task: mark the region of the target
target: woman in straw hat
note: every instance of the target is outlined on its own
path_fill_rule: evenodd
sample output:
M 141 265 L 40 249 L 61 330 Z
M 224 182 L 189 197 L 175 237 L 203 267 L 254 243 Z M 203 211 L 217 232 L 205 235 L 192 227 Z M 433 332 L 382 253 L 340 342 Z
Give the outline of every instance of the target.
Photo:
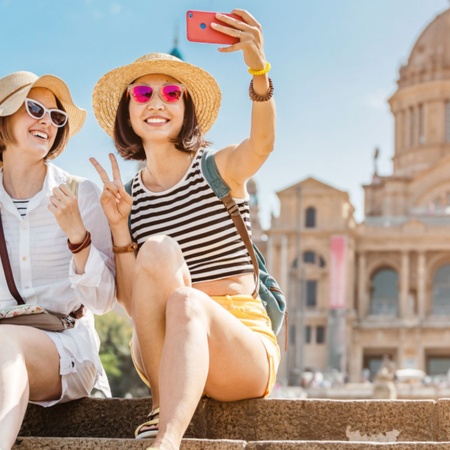
M 152 391 L 152 409 L 147 421 L 136 429 L 136 438 L 157 437 L 150 448 L 177 449 L 203 393 L 222 402 L 267 396 L 273 387 L 280 358 L 279 348 L 261 299 L 252 297 L 254 286 L 252 261 L 226 209 L 210 188 L 202 172 L 200 161 L 208 142 L 203 138 L 216 119 L 221 99 L 219 86 L 211 75 L 202 69 L 165 54 L 153 53 L 109 72 L 98 81 L 93 94 L 94 111 L 100 124 L 114 139 L 116 147 L 123 158 L 145 161 L 145 166 L 132 180 L 131 197 L 123 186 L 116 160 L 111 154 L 113 180 L 95 159 L 91 159 L 105 185 L 101 201 L 112 231 L 117 270 L 118 298 L 133 320 L 132 356 L 137 370 Z M 215 160 L 222 177 L 230 187 L 249 228 L 249 204 L 245 184 L 267 159 L 274 146 L 275 113 L 272 82 L 267 76 L 270 66 L 265 59 L 261 27 L 252 15 L 243 10 L 233 10 L 242 20 L 217 15 L 224 25 L 213 25 L 217 31 L 239 38 L 236 44 L 221 49 L 223 53 L 242 50 L 246 65 L 253 76 L 250 86 L 250 97 L 253 102 L 250 137 L 238 145 L 231 145 L 215 152 Z
M 92 313 L 101 314 L 111 309 L 115 303 L 114 263 L 110 236 L 103 231 L 108 224 L 99 203 L 100 191 L 93 182 L 73 177 L 50 162 L 64 150 L 69 138 L 79 131 L 84 123 L 86 112 L 75 105 L 66 84 L 60 79 L 52 75 L 38 76 L 30 72 L 14 72 L 0 80 L 0 157 L 2 164 L 0 171 L 0 211 L 13 277 L 20 295 L 27 304 L 40 306 L 50 311 L 68 314 L 77 311 L 76 326 L 61 332 L 51 332 L 31 327 L 0 323 L 0 368 L 0 448 L 4 450 L 11 448 L 18 433 L 29 401 L 46 407 L 89 395 L 94 385 L 109 394 L 109 387 L 98 355 L 99 341 L 95 331 Z M 0 310 L 17 304 L 6 280 L 7 266 L 3 262 L 0 271 Z M 68 182 L 77 185 L 77 197 L 67 185 Z

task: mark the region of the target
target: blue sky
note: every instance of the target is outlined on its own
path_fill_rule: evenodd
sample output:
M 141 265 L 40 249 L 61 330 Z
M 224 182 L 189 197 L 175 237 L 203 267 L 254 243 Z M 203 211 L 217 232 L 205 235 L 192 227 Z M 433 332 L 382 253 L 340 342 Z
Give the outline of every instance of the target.
M 99 181 L 87 158 L 94 156 L 106 166 L 108 152 L 115 152 L 111 140 L 97 123 L 91 105 L 92 91 L 98 79 L 109 70 L 129 63 L 147 53 L 156 51 L 171 52 L 176 34 L 185 60 L 208 70 L 218 81 L 223 93 L 222 107 L 216 123 L 207 136 L 216 149 L 243 140 L 249 133 L 250 107 L 247 91 L 250 79 L 240 53 L 220 54 L 215 45 L 191 43 L 185 39 L 185 13 L 187 9 L 229 12 L 233 7 L 247 8 L 263 25 L 267 61 L 271 61 L 277 108 L 277 138 L 275 152 L 255 177 L 259 191 L 263 225 L 268 227 L 270 214 L 278 212 L 277 192 L 307 177 L 311 176 L 349 193 L 359 222 L 363 217 L 363 184 L 371 182 L 374 147 L 380 147 L 379 172 L 384 175 L 391 174 L 394 136 L 392 118 L 386 101 L 395 91 L 400 65 L 405 63 L 416 40 L 429 22 L 449 6 L 448 0 L 295 0 L 277 2 L 266 0 L 242 0 L 235 2 L 222 0 L 162 1 L 137 0 L 0 0 L 2 47 L 1 77 L 18 70 L 28 70 L 40 75 L 51 72 L 67 81 L 76 103 L 88 110 L 88 118 L 82 131 L 72 139 L 66 151 L 55 162 L 69 172 Z M 124 181 L 135 173 L 135 164 L 128 162 L 120 162 Z

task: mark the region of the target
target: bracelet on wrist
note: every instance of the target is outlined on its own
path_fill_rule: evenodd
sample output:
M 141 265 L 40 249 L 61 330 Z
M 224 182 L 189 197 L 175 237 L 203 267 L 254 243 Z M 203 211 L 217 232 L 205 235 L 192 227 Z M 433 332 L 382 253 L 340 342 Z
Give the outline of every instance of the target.
M 83 241 L 84 242 L 82 242 L 78 244 L 74 244 L 69 241 L 69 238 L 67 241 L 69 250 L 74 254 L 76 254 L 80 252 L 86 248 L 91 244 L 91 235 L 89 231 L 86 231 L 86 235 Z
M 113 246 L 113 253 L 118 254 L 126 253 L 136 251 L 138 247 L 138 244 L 135 242 L 131 242 L 129 245 L 125 246 Z
M 264 102 L 269 100 L 273 97 L 274 88 L 272 80 L 268 78 L 269 85 L 269 89 L 265 95 L 260 95 L 255 92 L 253 86 L 253 80 L 250 81 L 249 92 L 249 96 L 252 101 L 257 102 Z
M 254 76 L 263 75 L 267 73 L 271 70 L 271 64 L 268 62 L 266 62 L 264 69 L 259 70 L 255 70 L 250 68 L 248 68 L 248 73 Z

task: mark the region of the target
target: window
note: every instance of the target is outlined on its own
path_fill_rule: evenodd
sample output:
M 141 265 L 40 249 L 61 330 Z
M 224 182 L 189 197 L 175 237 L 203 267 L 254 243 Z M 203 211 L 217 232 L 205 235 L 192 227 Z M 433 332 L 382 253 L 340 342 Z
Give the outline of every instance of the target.
M 289 328 L 289 344 L 294 345 L 295 345 L 296 337 L 296 329 L 295 325 L 290 325 Z
M 315 280 L 307 280 L 306 285 L 306 306 L 309 307 L 316 307 L 317 305 L 317 281 Z
M 306 263 L 310 263 L 314 264 L 315 262 L 316 257 L 315 253 L 310 251 L 307 251 L 303 253 L 303 261 Z
M 306 263 L 315 264 L 319 266 L 320 268 L 324 268 L 326 265 L 325 259 L 321 256 L 312 251 L 305 251 L 303 254 L 303 262 Z M 296 268 L 296 265 L 292 266 Z
M 423 144 L 425 143 L 425 139 L 424 118 L 424 108 L 423 104 L 419 104 L 418 115 L 418 122 L 419 140 L 419 144 Z
M 439 315 L 450 315 L 450 263 L 441 267 L 436 273 L 433 279 L 433 295 L 432 314 Z
M 305 222 L 305 227 L 308 228 L 315 228 L 316 226 L 316 209 L 313 207 L 309 207 L 306 209 Z
M 317 326 L 316 331 L 316 343 L 319 344 L 324 344 L 325 342 L 325 327 L 323 326 Z
M 306 344 L 310 344 L 311 342 L 311 326 L 306 326 L 305 329 L 305 342 Z
M 431 376 L 443 375 L 447 375 L 450 368 L 450 355 L 427 355 L 426 360 L 426 373 Z
M 415 129 L 414 122 L 414 109 L 411 107 L 409 110 L 409 145 L 410 147 L 414 146 L 415 141 L 414 136 Z
M 375 273 L 371 280 L 371 288 L 370 311 L 370 315 L 397 316 L 398 312 L 398 273 L 392 269 L 382 269 Z

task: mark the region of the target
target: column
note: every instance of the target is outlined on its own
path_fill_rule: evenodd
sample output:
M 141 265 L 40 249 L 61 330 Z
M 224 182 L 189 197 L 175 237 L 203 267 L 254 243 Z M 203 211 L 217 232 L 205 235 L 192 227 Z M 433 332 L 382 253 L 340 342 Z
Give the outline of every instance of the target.
M 358 260 L 358 297 L 357 301 L 358 313 L 358 317 L 360 320 L 365 318 L 368 314 L 369 309 L 367 293 L 366 267 L 366 256 L 364 252 L 360 252 Z
M 408 312 L 408 304 L 409 282 L 409 255 L 407 251 L 402 251 L 401 256 L 401 266 L 400 281 L 399 304 L 399 317 L 403 319 L 407 318 Z
M 284 233 L 281 237 L 281 268 L 280 281 L 280 285 L 282 289 L 286 290 L 288 285 L 288 266 L 289 268 L 288 259 L 288 239 L 287 237 Z
M 426 301 L 426 268 L 425 251 L 418 251 L 417 270 L 417 304 L 419 321 L 425 319 L 427 306 Z

